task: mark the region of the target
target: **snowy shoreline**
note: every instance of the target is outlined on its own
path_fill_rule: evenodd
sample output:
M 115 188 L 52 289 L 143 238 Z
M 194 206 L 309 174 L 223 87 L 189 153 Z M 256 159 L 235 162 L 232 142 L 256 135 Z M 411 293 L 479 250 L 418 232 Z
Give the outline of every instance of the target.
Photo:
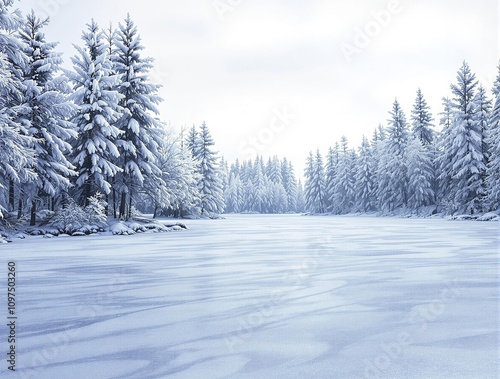
M 27 227 L 10 232 L 0 229 L 0 243 L 8 243 L 29 237 L 40 236 L 47 239 L 57 237 L 81 237 L 93 235 L 131 235 L 143 233 L 162 233 L 174 231 L 179 231 L 189 229 L 183 222 L 163 220 L 144 220 L 142 221 L 135 220 L 127 221 L 120 221 L 114 220 L 105 226 L 87 225 L 81 227 L 70 233 L 65 232 L 53 227 Z
M 66 233 L 53 227 L 26 227 L 15 231 L 9 232 L 0 228 L 0 243 L 8 243 L 29 237 L 42 236 L 47 239 L 57 237 L 81 237 L 93 235 L 131 235 L 145 233 L 161 233 L 185 230 L 189 229 L 183 221 L 203 220 L 203 218 L 197 218 L 182 220 L 182 222 L 177 219 L 153 219 L 141 218 L 137 220 L 125 221 L 112 220 L 105 226 L 86 225 L 71 233 Z M 367 213 L 352 213 L 340 215 L 326 213 L 318 214 L 309 213 L 295 214 L 299 216 L 342 218 L 355 217 L 409 219 L 441 219 L 445 221 L 500 221 L 500 211 L 490 212 L 480 215 L 454 215 L 452 216 L 443 214 L 423 215 L 397 213 L 391 214 L 381 214 L 377 212 Z M 257 216 L 278 216 L 275 214 L 265 215 L 264 213 Z M 251 214 L 236 214 L 242 216 L 251 216 Z M 215 219 L 224 220 L 224 215 L 219 218 Z

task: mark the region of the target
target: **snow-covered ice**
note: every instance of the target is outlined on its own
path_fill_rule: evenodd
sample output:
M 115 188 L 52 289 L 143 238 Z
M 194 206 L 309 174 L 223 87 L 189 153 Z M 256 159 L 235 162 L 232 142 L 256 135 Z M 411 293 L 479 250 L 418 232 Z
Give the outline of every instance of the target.
M 447 221 L 440 219 L 408 219 L 365 217 L 328 217 L 229 215 L 225 220 L 194 220 L 186 222 L 190 230 L 173 233 L 55 238 L 31 237 L 0 247 L 0 254 L 5 277 L 8 260 L 17 262 L 18 368 L 16 378 L 363 378 L 499 378 L 499 224 L 495 222 Z M 6 373 L 7 363 L 2 359 L 0 373 Z M 0 345 L 6 351 L 6 341 Z

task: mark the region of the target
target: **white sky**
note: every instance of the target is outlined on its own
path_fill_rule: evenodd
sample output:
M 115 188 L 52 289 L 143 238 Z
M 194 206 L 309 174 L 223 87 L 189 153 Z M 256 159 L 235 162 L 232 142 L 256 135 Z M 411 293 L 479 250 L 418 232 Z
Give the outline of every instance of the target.
M 371 138 L 373 130 L 379 123 L 385 124 L 395 96 L 400 101 L 408 118 L 417 88 L 421 88 L 435 115 L 441 111 L 441 97 L 449 95 L 449 89 L 463 60 L 467 60 L 480 81 L 489 91 L 496 75 L 499 58 L 499 26 L 500 18 L 498 0 L 176 0 L 84 0 L 19 0 L 18 6 L 24 13 L 30 9 L 51 16 L 51 24 L 46 30 L 48 41 L 59 41 L 67 66 L 75 52 L 72 43 L 81 44 L 80 35 L 92 17 L 103 27 L 121 22 L 129 11 L 139 29 L 147 54 L 157 60 L 153 78 L 164 85 L 160 93 L 165 100 L 161 107 L 161 119 L 175 127 L 198 125 L 205 119 L 215 139 L 217 149 L 230 161 L 249 158 L 253 150 L 267 157 L 275 154 L 291 158 L 300 176 L 308 151 L 319 147 L 323 153 L 345 133 L 353 147 L 357 147 L 364 133 Z M 367 28 L 372 35 L 364 46 L 347 60 L 342 48 L 348 44 L 354 48 L 357 31 Z M 296 117 L 286 125 L 275 119 L 275 111 L 292 113 Z M 377 26 L 377 13 L 384 12 L 383 26 Z M 251 148 L 251 139 L 257 139 L 258 149 Z M 269 134 L 271 124 L 278 130 Z M 393 13 L 387 18 L 389 7 Z

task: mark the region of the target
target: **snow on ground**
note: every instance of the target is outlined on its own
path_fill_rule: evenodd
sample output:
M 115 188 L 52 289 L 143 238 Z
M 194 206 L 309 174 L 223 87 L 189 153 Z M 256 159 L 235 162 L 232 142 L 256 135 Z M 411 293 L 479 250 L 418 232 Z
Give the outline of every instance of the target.
M 27 378 L 461 378 L 498 378 L 499 223 L 365 217 L 328 217 L 232 215 L 223 220 L 194 220 L 185 222 L 190 229 L 179 233 L 53 238 L 32 237 L 0 247 L 1 264 L 5 279 L 9 260 L 17 262 L 17 373 L 12 377 Z M 6 374 L 7 362 L 1 361 L 0 375 Z M 6 353 L 6 337 L 3 333 L 0 348 Z M 4 299 L 0 304 L 4 319 L 7 306 Z

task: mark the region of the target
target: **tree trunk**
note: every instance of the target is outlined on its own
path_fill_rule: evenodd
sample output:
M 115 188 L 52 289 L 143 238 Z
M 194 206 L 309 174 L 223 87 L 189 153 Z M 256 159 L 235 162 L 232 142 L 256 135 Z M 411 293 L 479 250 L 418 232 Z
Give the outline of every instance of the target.
M 130 192 L 129 197 L 128 214 L 127 220 L 129 220 L 131 218 L 132 214 L 132 192 Z
M 126 193 L 122 191 L 121 196 L 119 212 L 119 217 L 120 219 L 125 218 L 126 214 Z
M 117 214 L 116 197 L 116 191 L 113 187 L 113 196 L 112 194 L 113 200 L 113 216 L 115 220 L 117 218 Z
M 89 199 L 91 196 L 91 189 L 92 185 L 91 180 L 89 177 L 85 182 L 84 186 L 84 190 L 83 195 L 84 193 L 83 206 L 85 207 L 88 205 Z
M 9 182 L 9 211 L 11 212 L 15 210 L 15 193 L 14 191 L 15 189 L 14 183 L 11 179 Z
M 31 209 L 30 226 L 35 226 L 36 224 L 36 208 L 37 204 L 36 200 L 33 200 L 32 203 Z
M 18 213 L 17 218 L 18 220 L 21 219 L 22 215 L 23 204 L 21 195 L 19 195 L 18 206 Z

